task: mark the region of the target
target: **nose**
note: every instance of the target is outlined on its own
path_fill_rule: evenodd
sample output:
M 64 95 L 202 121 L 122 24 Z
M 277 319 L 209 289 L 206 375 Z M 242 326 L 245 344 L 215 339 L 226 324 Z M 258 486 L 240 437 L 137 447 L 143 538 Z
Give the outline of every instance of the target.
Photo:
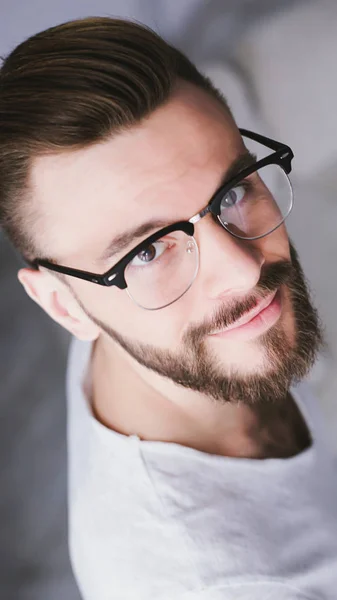
M 216 299 L 223 296 L 229 297 L 246 295 L 252 292 L 260 279 L 261 269 L 266 259 L 258 245 L 261 240 L 250 241 L 236 238 L 226 231 L 212 216 L 208 215 L 196 226 L 195 235 L 200 250 L 200 260 L 198 278 L 203 294 L 207 294 L 209 298 Z

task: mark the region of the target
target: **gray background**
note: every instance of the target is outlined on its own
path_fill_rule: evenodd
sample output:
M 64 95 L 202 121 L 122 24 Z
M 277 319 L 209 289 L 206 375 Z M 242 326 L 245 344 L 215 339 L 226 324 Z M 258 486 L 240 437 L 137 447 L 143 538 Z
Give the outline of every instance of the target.
M 178 0 L 144 0 L 78 1 L 51 3 L 42 0 L 18 1 L 2 0 L 0 7 L 0 55 L 5 55 L 23 39 L 40 30 L 70 19 L 91 15 L 127 16 L 147 23 L 184 50 L 200 65 L 214 74 L 224 92 L 228 93 L 240 125 L 250 125 L 294 145 L 297 150 L 298 175 L 294 174 L 296 207 L 287 226 L 298 249 L 318 306 L 326 326 L 329 351 L 316 365 L 311 378 L 326 416 L 331 440 L 334 445 L 337 417 L 335 403 L 336 389 L 337 326 L 335 316 L 337 297 L 336 273 L 337 245 L 337 149 L 329 128 L 337 127 L 336 117 L 325 103 L 337 90 L 336 73 L 325 64 L 328 56 L 337 56 L 329 46 L 322 59 L 316 58 L 324 44 L 333 44 L 337 27 L 332 21 L 333 1 L 316 3 L 310 16 L 310 2 L 259 0 Z M 0 234 L 0 524 L 0 598 L 6 600 L 77 600 L 78 593 L 70 571 L 66 542 L 66 469 L 64 376 L 68 336 L 26 297 L 15 276 L 21 260 Z M 318 39 L 318 48 L 311 46 Z

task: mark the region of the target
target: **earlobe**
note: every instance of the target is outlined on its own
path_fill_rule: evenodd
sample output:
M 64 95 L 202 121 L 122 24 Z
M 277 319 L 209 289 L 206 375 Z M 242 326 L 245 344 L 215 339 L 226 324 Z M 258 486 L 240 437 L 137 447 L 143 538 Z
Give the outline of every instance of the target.
M 95 324 L 84 312 L 69 289 L 55 277 L 43 271 L 37 271 L 30 269 L 21 269 L 18 274 L 18 279 L 23 286 L 26 292 L 50 317 L 73 335 L 79 339 L 89 341 L 94 341 L 99 336 L 100 330 Z

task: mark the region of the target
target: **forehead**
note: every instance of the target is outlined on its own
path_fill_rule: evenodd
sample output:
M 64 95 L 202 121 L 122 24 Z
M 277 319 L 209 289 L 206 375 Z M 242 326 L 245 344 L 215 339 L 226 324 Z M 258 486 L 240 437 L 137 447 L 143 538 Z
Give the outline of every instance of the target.
M 230 162 L 242 151 L 243 145 L 238 130 L 226 109 L 206 93 L 188 84 L 182 84 L 166 104 L 159 108 L 140 124 L 108 140 L 85 149 L 54 155 L 39 157 L 32 166 L 30 181 L 36 211 L 40 216 L 37 234 L 40 246 L 45 250 L 45 255 L 70 266 L 88 269 L 88 261 L 94 261 L 109 243 L 111 238 L 128 228 L 135 227 L 152 218 L 169 222 L 188 218 L 206 204 Z

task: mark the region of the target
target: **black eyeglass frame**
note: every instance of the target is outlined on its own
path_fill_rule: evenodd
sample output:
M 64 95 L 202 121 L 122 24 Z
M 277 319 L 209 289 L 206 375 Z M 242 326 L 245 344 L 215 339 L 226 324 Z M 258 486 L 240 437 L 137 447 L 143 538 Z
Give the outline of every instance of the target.
M 278 164 L 288 176 L 292 168 L 291 162 L 294 157 L 293 152 L 289 146 L 249 130 L 239 128 L 241 135 L 257 142 L 275 151 L 274 152 L 246 168 L 222 185 L 213 195 L 204 209 L 186 221 L 177 222 L 161 229 L 145 239 L 130 251 L 104 274 L 97 274 L 56 264 L 44 259 L 36 259 L 30 263 L 35 268 L 44 267 L 50 270 L 104 286 L 116 286 L 122 290 L 128 287 L 125 278 L 125 269 L 135 256 L 159 239 L 175 231 L 182 231 L 191 236 L 194 236 L 194 224 L 209 213 L 218 219 L 222 199 L 231 189 L 249 175 L 261 168 L 271 164 Z M 280 226 L 285 219 L 272 230 L 263 235 L 252 238 L 245 237 L 240 239 L 257 239 L 269 234 Z M 235 237 L 241 237 L 231 231 L 219 220 L 222 227 Z

